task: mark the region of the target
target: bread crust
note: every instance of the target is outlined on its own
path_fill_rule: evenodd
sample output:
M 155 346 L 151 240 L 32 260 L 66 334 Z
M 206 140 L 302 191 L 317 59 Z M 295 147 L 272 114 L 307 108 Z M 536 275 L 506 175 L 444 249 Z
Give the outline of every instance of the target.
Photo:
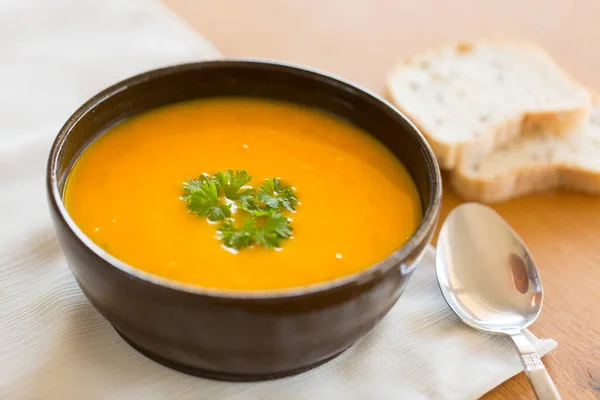
M 524 195 L 559 189 L 563 189 L 595 195 L 600 195 L 600 172 L 592 171 L 576 166 L 548 163 L 509 171 L 492 179 L 487 179 L 467 177 L 458 171 L 450 172 L 450 185 L 457 195 L 466 200 L 492 204 L 507 201 Z

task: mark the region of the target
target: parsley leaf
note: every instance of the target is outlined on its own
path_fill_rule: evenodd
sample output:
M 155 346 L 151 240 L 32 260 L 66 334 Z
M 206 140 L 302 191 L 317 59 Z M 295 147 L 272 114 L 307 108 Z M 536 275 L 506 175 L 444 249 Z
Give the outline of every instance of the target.
M 219 172 L 215 174 L 214 179 L 218 186 L 223 190 L 225 197 L 231 200 L 247 201 L 249 199 L 254 195 L 254 189 L 250 188 L 242 188 L 252 179 L 245 170 L 236 170 L 235 173 L 232 169 L 225 172 Z
M 289 238 L 292 234 L 292 229 L 289 221 L 284 215 L 273 210 L 267 211 L 255 211 L 253 217 L 247 218 L 241 228 L 237 228 L 231 220 L 227 220 L 222 223 L 218 231 L 226 246 L 235 250 L 240 250 L 255 244 L 262 245 L 267 248 L 279 248 L 281 243 L 282 239 Z
M 209 186 L 212 180 L 206 175 L 202 175 L 197 179 L 190 179 L 185 183 L 183 184 L 185 193 L 192 193 L 190 192 L 205 190 L 206 187 Z M 217 195 L 218 198 L 218 192 Z
M 223 204 L 225 205 L 220 205 L 216 207 L 212 207 L 209 211 L 207 215 L 209 220 L 214 222 L 217 221 L 221 221 L 231 216 L 231 205 L 227 204 Z
M 184 183 L 184 194 L 182 198 L 186 201 L 188 210 L 194 213 L 198 216 L 208 216 L 209 221 L 220 221 L 231 216 L 231 205 L 227 204 L 220 204 L 219 200 L 217 184 L 212 179 L 202 174 L 198 179 L 191 179 Z
M 258 217 L 266 217 L 266 220 L 262 226 L 260 226 L 256 234 L 256 240 L 257 244 L 261 244 L 267 248 L 278 248 L 282 239 L 289 238 L 292 234 L 292 229 L 289 221 L 284 215 L 273 210 L 254 213 Z
M 278 210 L 283 208 L 290 211 L 294 211 L 297 205 L 297 198 L 289 186 L 281 186 L 280 178 L 272 178 L 266 180 L 264 184 L 259 188 L 259 192 L 257 196 L 258 200 L 264 203 L 266 210 Z
M 255 211 L 260 210 L 259 204 L 256 201 L 254 197 L 247 197 L 249 198 L 245 198 L 239 199 L 238 208 L 243 210 L 253 215 Z
M 222 223 L 218 231 L 221 237 L 224 242 L 225 246 L 236 250 L 240 250 L 250 246 L 254 243 L 257 230 L 255 219 L 247 219 L 241 228 L 236 228 L 233 222 L 229 220 Z

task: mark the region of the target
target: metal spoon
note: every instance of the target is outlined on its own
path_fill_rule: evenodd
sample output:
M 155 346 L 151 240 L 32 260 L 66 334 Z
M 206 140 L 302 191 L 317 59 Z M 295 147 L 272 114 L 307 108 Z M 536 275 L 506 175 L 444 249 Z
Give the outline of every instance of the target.
M 437 244 L 436 271 L 441 290 L 447 302 L 454 312 L 468 325 L 476 329 L 490 333 L 506 335 L 511 338 L 520 355 L 525 372 L 539 400 L 561 398 L 551 378 L 532 344 L 523 334 L 523 330 L 533 323 L 541 311 L 543 299 L 542 283 L 535 265 L 526 247 L 520 238 L 512 229 L 492 208 L 476 203 L 466 203 L 456 208 L 449 214 L 442 227 Z

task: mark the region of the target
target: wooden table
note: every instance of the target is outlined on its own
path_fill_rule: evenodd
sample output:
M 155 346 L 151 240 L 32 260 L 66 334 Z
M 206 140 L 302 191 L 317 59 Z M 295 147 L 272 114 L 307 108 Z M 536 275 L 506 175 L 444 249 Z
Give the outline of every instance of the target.
M 214 43 L 225 56 L 266 57 L 308 65 L 330 71 L 385 95 L 385 76 L 396 61 L 412 52 L 458 39 L 484 36 L 532 39 L 543 46 L 571 73 L 592 88 L 600 90 L 600 51 L 597 43 L 600 38 L 600 0 L 509 0 L 497 1 L 467 0 L 320 0 L 164 0 L 167 4 Z M 542 314 L 531 330 L 540 337 L 551 337 L 559 342 L 558 348 L 544 359 L 564 399 L 585 399 L 600 398 L 600 199 L 571 193 L 546 193 L 510 201 L 495 207 L 527 242 L 539 266 L 546 291 L 546 300 Z M 534 399 L 533 393 L 523 373 L 486 395 L 486 399 L 513 398 Z M 447 186 L 444 194 L 442 218 L 461 201 Z

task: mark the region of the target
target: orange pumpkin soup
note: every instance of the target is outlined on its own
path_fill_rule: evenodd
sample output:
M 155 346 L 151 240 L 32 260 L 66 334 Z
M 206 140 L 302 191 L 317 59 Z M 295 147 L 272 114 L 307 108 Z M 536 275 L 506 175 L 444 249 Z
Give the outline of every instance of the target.
M 326 113 L 293 104 L 263 99 L 231 97 L 184 102 L 158 108 L 134 117 L 104 133 L 86 149 L 76 163 L 67 182 L 64 201 L 69 214 L 84 233 L 107 252 L 134 267 L 169 279 L 210 288 L 238 290 L 269 290 L 309 285 L 358 272 L 387 257 L 413 234 L 422 217 L 419 197 L 413 182 L 401 163 L 379 142 L 357 127 Z M 280 177 L 283 183 L 293 188 L 299 202 L 294 212 L 285 211 L 293 231 L 292 237 L 282 240 L 279 249 L 251 246 L 236 252 L 226 248 L 217 235 L 217 225 L 188 211 L 183 196 L 183 183 L 202 174 L 212 175 L 229 169 L 247 171 L 252 178 L 248 185 L 258 188 L 267 178 Z M 245 211 L 233 208 L 233 217 Z

